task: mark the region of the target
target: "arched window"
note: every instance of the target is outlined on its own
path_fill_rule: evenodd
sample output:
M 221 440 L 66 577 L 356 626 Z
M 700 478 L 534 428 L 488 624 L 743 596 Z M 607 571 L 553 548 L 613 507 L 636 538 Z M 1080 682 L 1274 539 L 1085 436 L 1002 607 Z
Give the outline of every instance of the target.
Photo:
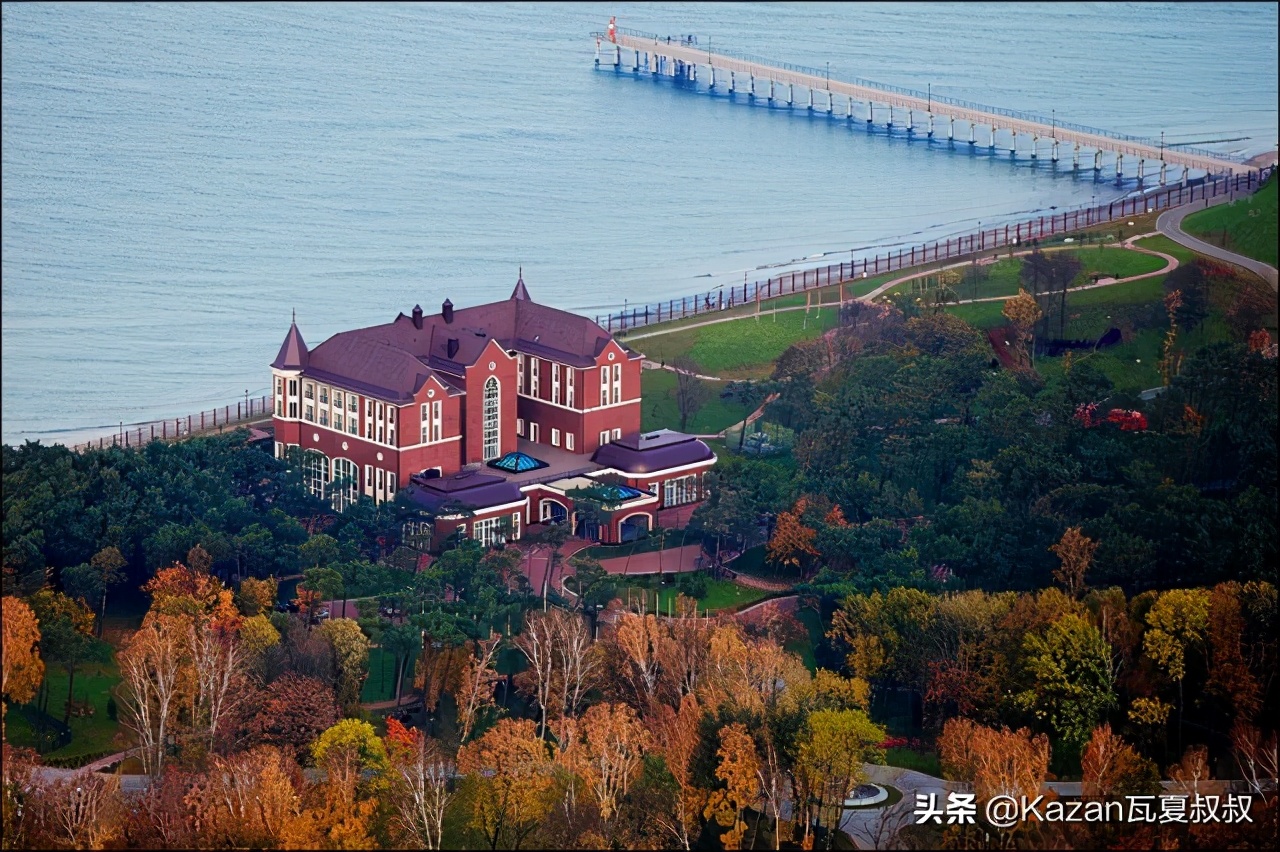
M 320 498 L 324 499 L 329 479 L 329 458 L 322 453 L 313 450 L 309 450 L 304 453 L 302 461 L 302 473 L 303 483 L 310 493 Z
M 348 459 L 339 458 L 332 461 L 332 502 L 335 510 L 341 512 L 358 500 L 360 482 L 357 465 Z
M 492 376 L 485 382 L 483 398 L 483 444 L 482 461 L 489 461 L 497 458 L 500 454 L 500 443 L 499 420 L 500 409 L 499 400 L 499 384 L 497 378 Z

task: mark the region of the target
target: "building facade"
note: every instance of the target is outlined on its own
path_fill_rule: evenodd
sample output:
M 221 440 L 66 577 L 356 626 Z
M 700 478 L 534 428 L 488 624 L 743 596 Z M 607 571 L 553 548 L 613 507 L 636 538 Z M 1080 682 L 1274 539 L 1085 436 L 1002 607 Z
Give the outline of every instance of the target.
M 582 497 L 594 487 L 618 486 L 643 492 L 643 497 L 610 490 L 595 496 L 623 497 L 632 520 L 624 532 L 622 519 L 583 527 L 584 536 L 609 541 L 638 533 L 642 513 L 651 529 L 658 508 L 702 500 L 701 476 L 716 460 L 708 447 L 696 439 L 663 431 L 661 439 L 641 435 L 641 357 L 589 319 L 532 302 L 521 276 L 508 300 L 458 310 L 446 299 L 439 314 L 426 315 L 419 306 L 385 324 L 339 333 L 310 350 L 294 322 L 272 364 L 275 452 L 281 458 L 297 447 L 306 486 L 340 510 L 362 495 L 383 503 L 402 489 L 438 517 L 435 534 L 458 529 L 485 542 L 517 538 L 529 523 L 572 522 L 574 500 L 563 493 L 542 496 L 558 481 L 587 476 L 593 482 L 568 489 Z M 670 471 L 652 466 L 659 457 L 683 460 Z M 687 444 L 681 454 L 659 448 Z M 561 517 L 545 500 L 566 510 Z

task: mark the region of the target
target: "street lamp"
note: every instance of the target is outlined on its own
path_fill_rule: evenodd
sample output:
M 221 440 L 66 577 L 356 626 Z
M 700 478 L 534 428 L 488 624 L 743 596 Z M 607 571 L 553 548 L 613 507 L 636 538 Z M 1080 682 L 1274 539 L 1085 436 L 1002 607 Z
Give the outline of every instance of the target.
M 931 106 L 931 82 L 927 86 L 927 97 L 928 109 L 930 113 L 932 111 Z
M 830 63 L 828 60 L 826 63 L 826 76 L 827 88 L 829 91 L 830 85 L 829 87 L 830 79 Z
M 1051 138 L 1056 138 L 1056 109 L 1051 109 Z

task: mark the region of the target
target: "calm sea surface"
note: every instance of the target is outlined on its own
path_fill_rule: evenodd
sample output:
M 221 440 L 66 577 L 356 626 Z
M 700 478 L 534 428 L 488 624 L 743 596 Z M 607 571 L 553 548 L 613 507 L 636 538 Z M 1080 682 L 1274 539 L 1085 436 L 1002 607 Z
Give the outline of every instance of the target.
M 697 33 L 701 42 L 874 80 L 1119 131 L 1250 155 L 1274 148 L 1277 136 L 1277 4 L 859 4 L 838 5 L 264 5 L 6 4 L 3 8 L 3 440 L 69 441 L 125 423 L 188 413 L 266 391 L 269 367 L 294 311 L 312 346 L 339 330 L 386 321 L 417 303 L 433 311 L 446 296 L 462 306 L 508 296 L 520 267 L 535 299 L 586 314 L 704 290 L 762 266 L 934 238 L 1128 191 L 1039 165 L 913 141 L 704 92 L 593 67 L 592 32 L 616 15 L 620 26 L 667 34 Z

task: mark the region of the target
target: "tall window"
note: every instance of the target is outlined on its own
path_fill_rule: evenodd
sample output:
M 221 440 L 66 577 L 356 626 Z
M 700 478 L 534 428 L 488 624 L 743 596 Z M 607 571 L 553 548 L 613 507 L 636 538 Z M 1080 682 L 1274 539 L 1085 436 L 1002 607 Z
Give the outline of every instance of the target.
M 441 440 L 442 403 L 438 400 L 422 405 L 421 443 L 433 443 Z
M 472 538 L 485 547 L 506 542 L 509 537 L 513 538 L 518 537 L 518 528 L 516 527 L 518 515 L 514 515 L 512 518 L 502 517 L 477 520 L 472 523 Z
M 343 511 L 357 500 L 360 492 L 360 482 L 358 469 L 355 463 L 347 459 L 339 458 L 333 460 L 332 503 L 336 511 Z
M 324 499 L 329 481 L 329 458 L 322 453 L 310 450 L 305 452 L 302 461 L 302 471 L 303 483 L 310 493 Z
M 539 396 L 540 390 L 540 360 L 535 357 L 530 357 L 531 388 L 530 394 L 535 397 Z
M 499 384 L 497 378 L 492 376 L 485 382 L 483 400 L 483 443 L 482 460 L 487 461 L 497 458 L 500 453 L 499 414 Z
M 667 481 L 665 482 L 664 507 L 670 507 L 698 501 L 701 497 L 701 490 L 699 486 L 699 475 L 693 474 Z
M 556 404 L 560 404 L 561 380 L 561 369 L 559 363 L 552 363 L 552 378 L 551 401 Z
M 575 389 L 574 385 L 575 371 L 572 367 L 566 370 L 566 405 L 571 408 L 575 405 Z
M 527 358 L 524 354 L 517 357 L 518 378 L 517 387 L 518 393 L 527 394 L 526 375 L 526 370 L 525 365 Z
M 609 372 L 609 367 L 606 365 L 600 368 L 600 405 L 604 406 L 609 404 L 610 391 Z
M 621 364 L 614 364 L 612 367 L 612 384 L 613 388 L 612 399 L 613 404 L 621 403 L 622 397 Z

